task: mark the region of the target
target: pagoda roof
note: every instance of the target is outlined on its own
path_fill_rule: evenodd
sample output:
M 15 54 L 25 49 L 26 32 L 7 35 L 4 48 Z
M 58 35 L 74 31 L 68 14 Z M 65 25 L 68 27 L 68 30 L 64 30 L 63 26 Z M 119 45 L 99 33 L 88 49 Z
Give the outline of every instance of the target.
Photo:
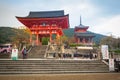
M 90 32 L 82 32 L 84 33 L 75 32 L 75 35 L 79 37 L 95 37 L 95 34 Z
M 85 26 L 81 24 L 75 27 L 76 28 L 81 28 L 82 29 L 87 28 L 88 30 L 89 26 Z
M 90 26 L 85 26 L 82 24 L 81 15 L 80 18 L 80 25 L 74 27 L 77 28 L 84 29 L 88 29 L 89 27 Z
M 34 12 L 30 12 L 28 16 L 26 17 L 23 18 L 48 18 L 59 17 L 66 16 L 64 14 L 64 10 L 59 10 L 57 11 L 42 11 Z

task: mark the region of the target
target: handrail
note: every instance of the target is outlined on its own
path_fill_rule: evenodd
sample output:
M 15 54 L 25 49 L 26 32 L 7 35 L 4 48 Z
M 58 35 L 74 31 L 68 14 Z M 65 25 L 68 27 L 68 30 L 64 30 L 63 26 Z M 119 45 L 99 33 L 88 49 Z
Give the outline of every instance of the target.
M 108 67 L 109 65 L 109 63 L 107 61 L 103 60 L 101 61 L 106 64 Z
M 27 52 L 28 53 L 31 51 L 32 47 L 30 47 Z

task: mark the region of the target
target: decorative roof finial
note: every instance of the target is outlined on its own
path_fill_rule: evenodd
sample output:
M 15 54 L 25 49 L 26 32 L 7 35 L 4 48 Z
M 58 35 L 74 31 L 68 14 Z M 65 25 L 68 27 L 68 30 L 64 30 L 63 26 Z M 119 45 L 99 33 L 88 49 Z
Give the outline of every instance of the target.
M 82 23 L 81 18 L 81 14 L 80 17 L 80 26 Z

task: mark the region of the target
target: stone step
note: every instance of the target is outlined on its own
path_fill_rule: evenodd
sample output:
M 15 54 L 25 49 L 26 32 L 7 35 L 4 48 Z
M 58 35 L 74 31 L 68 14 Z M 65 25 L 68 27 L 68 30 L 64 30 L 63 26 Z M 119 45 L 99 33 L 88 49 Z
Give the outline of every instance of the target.
M 32 47 L 30 51 L 27 56 L 29 58 L 44 58 L 44 55 L 46 51 L 47 46 L 45 45 L 41 45 L 43 46 L 36 46 Z M 22 58 L 22 54 L 21 55 L 20 53 L 19 58 Z
M 100 67 L 98 66 L 102 67 L 106 67 L 108 65 L 102 65 L 104 64 L 100 65 L 91 65 L 93 64 L 89 65 L 85 64 L 87 65 L 78 65 L 80 64 L 76 65 L 71 65 L 63 64 L 65 65 L 60 64 L 62 65 L 58 64 L 60 65 L 55 64 L 51 65 L 47 65 L 43 64 L 44 65 L 39 64 L 41 65 L 37 64 L 39 65 L 33 64 L 29 65 L 25 64 L 26 65 L 21 64 L 17 65 L 19 64 L 13 64 L 15 65 L 9 64 L 5 65 L 4 63 L 4 65 L 0 65 L 0 67 L 20 67 L 18 66 L 23 67 L 63 67 L 61 66 L 67 67 L 71 66 L 72 67 L 82 67 L 82 66 L 86 67 L 90 66 L 88 67 Z
M 16 69 L 18 70 L 14 69 L 8 69 L 6 70 L 0 70 L 0 72 L 4 72 L 15 71 L 19 71 L 17 72 L 22 71 L 27 71 L 28 73 L 28 71 L 32 72 L 39 71 L 46 71 L 44 72 L 51 71 L 51 72 L 54 71 L 105 71 L 107 69 L 101 69 L 103 70 L 99 69 L 93 69 L 95 70 L 91 69 L 78 69 L 80 70 L 76 69 L 30 69 L 32 70 L 28 69 Z
M 12 74 L 16 73 L 19 74 L 25 73 L 28 74 L 26 73 L 30 74 L 28 73 L 32 74 L 37 73 L 35 74 L 39 73 L 41 74 L 48 73 L 48 74 L 51 73 L 51 74 L 58 73 L 73 73 L 88 72 L 109 72 L 108 67 L 108 66 L 103 63 L 102 62 L 98 60 L 88 61 L 72 60 L 20 60 L 16 61 L 8 60 L 0 60 L 0 74 L 8 74 L 12 72 L 13 72 Z
M 44 72 L 46 71 L 34 71 L 36 72 L 30 71 L 21 71 L 17 72 L 19 71 L 14 71 L 4 72 L 0 72 L 0 74 L 72 74 L 76 73 L 74 74 L 81 73 L 108 73 L 110 71 L 100 71 L 102 70 L 98 71 L 92 71 L 94 70 L 90 71 L 51 71 L 53 72 L 49 71 Z
M 50 59 L 46 60 L 42 59 L 44 60 L 30 60 L 24 59 L 22 60 L 15 60 L 17 61 L 9 60 L 0 60 L 0 64 L 2 62 L 63 62 L 61 63 L 66 62 L 64 63 L 70 62 L 74 62 L 72 63 L 77 62 L 83 63 L 81 62 L 86 63 L 91 63 L 89 62 L 94 63 L 98 63 L 102 61 L 98 60 L 82 60 L 84 61 L 80 60 L 55 60 L 57 59 L 53 60 L 52 59 L 48 60 Z
M 86 65 L 95 64 L 100 65 L 104 63 L 75 63 L 77 62 L 73 63 L 69 62 L 69 63 L 55 62 L 4 62 L 6 63 L 2 62 L 0 63 L 1 65 L 4 64 L 2 65 L 7 64 L 12 64 L 10 63 L 15 64 L 47 64 L 45 65 L 49 64 L 47 65 L 52 64 L 68 64 L 66 65 L 72 64 L 70 65 L 75 64 L 77 65 L 78 64 L 83 64 L 81 65 L 88 64 Z
M 26 71 L 26 70 L 30 71 L 28 70 L 33 71 L 37 71 L 35 70 L 44 71 L 51 70 L 52 71 L 57 70 L 57 71 L 61 70 L 65 71 L 68 70 L 72 71 L 71 70 L 75 71 L 73 70 L 86 70 L 84 71 L 89 70 L 106 70 L 108 68 L 100 68 L 96 67 L 93 69 L 92 67 L 86 68 L 74 68 L 76 67 L 66 68 L 63 67 L 59 68 L 50 68 L 52 67 L 46 68 L 26 68 L 22 67 L 24 68 L 5 68 L 1 69 L 0 67 L 0 71 L 12 71 L 10 70 L 15 71 L 19 71 L 19 70 L 23 71 L 21 70 Z
M 3 64 L 5 65 L 0 65 L 0 67 L 5 66 L 22 66 L 20 67 L 25 66 L 34 66 L 32 67 L 37 66 L 42 66 L 40 67 L 44 66 L 47 67 L 48 66 L 52 67 L 59 66 L 74 66 L 72 67 L 82 66 L 89 67 L 87 66 L 92 67 L 102 66 L 106 66 L 107 65 L 102 65 L 104 64 L 100 65 L 90 64 L 91 65 L 84 64 L 86 65 L 82 64 L 84 65 L 80 64 L 72 64 L 74 65 L 70 64 L 69 65 L 67 64 L 62 65 L 64 64 L 49 64 L 51 65 L 47 64 L 48 65 L 44 64 L 36 64 L 38 65 L 34 64 L 23 64 L 25 65 L 21 64 Z
M 0 65 L 0 67 L 8 67 L 6 66 L 13 67 L 20 67 L 18 66 L 24 67 L 22 66 L 28 67 L 32 67 L 30 66 L 35 67 L 33 66 L 42 67 L 49 67 L 47 66 L 52 67 L 63 67 L 61 66 L 70 67 L 68 66 L 75 67 L 89 67 L 87 66 L 92 67 L 99 67 L 99 66 L 103 67 L 107 67 L 107 65 L 102 65 L 104 64 L 99 65 L 93 64 L 89 65 L 85 64 L 86 65 L 82 64 L 84 65 L 80 64 L 75 64 L 77 65 L 73 64 L 74 65 L 70 64 L 69 65 L 65 64 L 64 65 L 62 64 L 49 64 L 51 65 L 47 64 L 48 65 L 44 64 L 36 64 L 38 65 L 34 64 L 3 64 L 5 65 Z
M 86 67 L 87 68 L 83 67 L 0 67 L 0 69 L 3 69 L 1 70 L 6 69 L 93 69 L 93 67 L 88 67 L 90 68 Z M 107 69 L 109 68 L 103 67 L 94 67 L 94 69 Z

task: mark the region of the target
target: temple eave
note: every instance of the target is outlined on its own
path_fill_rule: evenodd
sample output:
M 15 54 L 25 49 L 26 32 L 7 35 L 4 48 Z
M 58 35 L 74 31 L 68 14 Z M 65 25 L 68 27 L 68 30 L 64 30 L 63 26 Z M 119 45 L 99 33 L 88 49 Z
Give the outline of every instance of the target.
M 56 19 L 63 18 L 68 18 L 69 16 L 69 14 L 63 16 L 59 16 L 55 17 L 57 16 L 47 17 L 27 17 L 29 16 L 25 17 L 22 17 L 16 16 L 17 19 L 46 19 L 44 18 L 48 19 L 53 18 L 51 19 L 58 18 Z

